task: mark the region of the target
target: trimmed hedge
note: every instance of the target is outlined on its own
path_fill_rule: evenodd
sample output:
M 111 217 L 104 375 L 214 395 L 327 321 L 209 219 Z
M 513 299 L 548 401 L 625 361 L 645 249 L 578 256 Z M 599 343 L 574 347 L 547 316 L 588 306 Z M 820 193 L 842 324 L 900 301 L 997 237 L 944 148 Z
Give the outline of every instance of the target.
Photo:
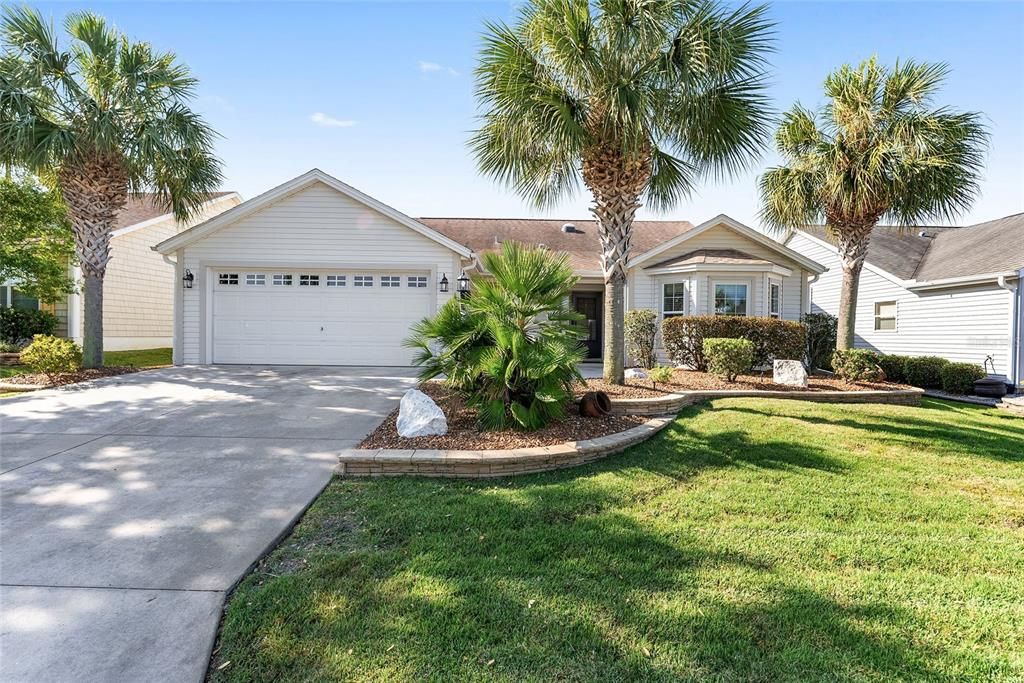
M 655 344 L 658 326 L 656 313 L 649 309 L 634 309 L 626 312 L 624 325 L 625 343 L 626 352 L 641 368 L 650 369 L 656 365 Z
M 927 389 L 940 389 L 942 385 L 942 369 L 950 363 L 947 359 L 933 356 L 919 356 L 906 358 L 904 365 L 904 375 L 906 383 L 916 387 Z
M 836 376 L 849 382 L 870 382 L 881 381 L 885 377 L 884 372 L 879 364 L 879 355 L 873 351 L 866 349 L 848 349 L 844 350 L 836 350 L 833 355 L 832 362 Z
M 708 363 L 704 350 L 704 339 L 719 338 L 745 339 L 753 344 L 753 366 L 766 366 L 776 359 L 798 360 L 805 358 L 806 330 L 801 323 L 762 317 L 730 316 L 675 316 L 664 320 L 662 324 L 662 344 L 674 364 L 687 366 L 699 371 L 708 371 Z
M 711 373 L 724 377 L 728 382 L 734 382 L 737 376 L 747 372 L 751 369 L 754 355 L 754 344 L 748 340 L 737 338 L 708 338 L 703 340 L 703 351 L 708 363 L 708 368 Z
M 907 383 L 905 370 L 906 361 L 911 357 L 907 356 L 891 354 L 880 356 L 878 363 L 884 372 L 888 381 L 896 383 Z
M 55 332 L 58 320 L 54 315 L 44 311 L 27 309 L 5 308 L 0 308 L 0 341 L 15 344 L 22 343 L 32 339 L 37 335 L 51 335 Z
M 82 352 L 79 346 L 71 340 L 47 335 L 36 335 L 33 339 L 32 343 L 20 352 L 20 361 L 36 372 L 51 375 L 77 371 L 82 365 Z
M 977 364 L 962 362 L 951 362 L 942 367 L 940 371 L 942 390 L 952 394 L 971 394 L 974 390 L 974 382 L 986 376 L 985 370 Z
M 801 316 L 801 323 L 806 327 L 806 339 L 805 364 L 812 370 L 818 368 L 827 370 L 831 369 L 831 358 L 836 349 L 837 331 L 838 318 L 826 313 L 809 313 Z

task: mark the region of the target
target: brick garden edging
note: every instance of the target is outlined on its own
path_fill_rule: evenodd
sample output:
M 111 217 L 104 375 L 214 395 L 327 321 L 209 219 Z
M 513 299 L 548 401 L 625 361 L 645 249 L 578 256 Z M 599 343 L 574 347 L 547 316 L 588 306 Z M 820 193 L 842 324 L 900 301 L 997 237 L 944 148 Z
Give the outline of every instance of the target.
M 675 415 L 664 415 L 627 430 L 598 438 L 542 447 L 501 450 L 437 450 L 347 449 L 340 454 L 337 473 L 344 476 L 388 476 L 411 475 L 460 478 L 489 478 L 534 473 L 582 465 L 622 451 L 651 437 L 673 421 Z
M 918 406 L 924 391 L 918 388 L 896 390 L 834 391 L 809 392 L 804 391 L 726 390 L 711 390 L 689 391 L 648 398 L 613 398 L 611 413 L 617 415 L 656 415 L 675 414 L 684 407 L 703 401 L 721 398 L 751 397 L 836 403 L 875 403 Z

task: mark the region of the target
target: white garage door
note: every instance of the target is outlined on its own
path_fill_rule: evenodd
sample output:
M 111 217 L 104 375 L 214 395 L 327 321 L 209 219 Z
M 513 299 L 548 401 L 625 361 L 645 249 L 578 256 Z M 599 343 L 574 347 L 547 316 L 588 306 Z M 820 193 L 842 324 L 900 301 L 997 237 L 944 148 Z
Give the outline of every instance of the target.
M 433 291 L 428 273 L 400 271 L 304 271 L 221 269 L 213 273 L 213 363 L 318 365 L 410 365 L 413 352 L 401 345 L 409 335 L 412 324 L 429 314 Z

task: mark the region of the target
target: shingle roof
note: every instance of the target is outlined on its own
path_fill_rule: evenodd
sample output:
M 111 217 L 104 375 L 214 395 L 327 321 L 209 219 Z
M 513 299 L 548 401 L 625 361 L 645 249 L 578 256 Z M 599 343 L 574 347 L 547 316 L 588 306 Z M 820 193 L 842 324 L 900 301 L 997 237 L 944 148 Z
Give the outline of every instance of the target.
M 915 280 L 926 281 L 990 273 L 1002 272 L 1024 268 L 1024 212 L 956 230 L 945 231 L 934 240 L 915 274 Z
M 705 264 L 736 265 L 772 265 L 771 262 L 734 249 L 698 249 L 679 256 L 645 267 L 651 269 L 673 266 L 679 266 Z
M 904 228 L 896 226 L 878 226 L 873 230 L 866 258 L 867 262 L 902 279 L 913 279 L 926 254 L 935 240 L 945 232 L 961 230 L 960 228 L 936 227 L 918 227 Z M 812 236 L 829 243 L 834 243 L 824 226 L 806 226 L 800 230 Z M 922 231 L 936 237 L 922 237 L 918 234 Z
M 144 193 L 130 198 L 122 210 L 118 213 L 114 229 L 118 230 L 162 216 L 171 212 L 169 207 L 156 201 L 156 195 L 151 193 Z M 209 200 L 228 195 L 234 192 L 215 192 L 208 195 Z
M 503 241 L 513 240 L 528 244 L 543 244 L 549 249 L 568 253 L 570 262 L 574 269 L 584 271 L 600 271 L 600 244 L 595 220 L 507 219 L 475 218 L 429 218 L 416 219 L 432 229 L 470 248 L 477 253 L 496 250 Z M 636 256 L 692 228 L 692 224 L 686 221 L 641 221 L 633 223 L 632 255 Z M 575 232 L 563 232 L 562 228 L 567 222 L 575 226 Z

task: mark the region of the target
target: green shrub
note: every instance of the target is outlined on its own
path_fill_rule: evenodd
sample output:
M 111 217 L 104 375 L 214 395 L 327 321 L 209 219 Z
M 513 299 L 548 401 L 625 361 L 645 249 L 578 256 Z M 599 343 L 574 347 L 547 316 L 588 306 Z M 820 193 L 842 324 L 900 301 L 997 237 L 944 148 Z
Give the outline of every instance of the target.
M 5 341 L 0 341 L 0 353 L 18 353 L 23 348 L 23 344 L 9 342 Z
M 51 375 L 68 372 L 73 372 L 79 369 L 82 363 L 82 352 L 79 346 L 71 340 L 47 335 L 36 335 L 31 344 L 20 352 L 20 361 L 35 372 Z
M 940 389 L 942 385 L 942 378 L 941 374 L 942 368 L 949 364 L 948 359 L 932 356 L 918 356 L 905 359 L 904 368 L 904 374 L 905 382 L 913 386 L 926 389 Z
M 800 323 L 769 318 L 738 316 L 674 316 L 662 322 L 662 343 L 673 363 L 705 372 L 708 368 L 703 343 L 706 338 L 743 338 L 753 343 L 753 366 L 769 365 L 775 359 L 799 360 L 805 356 L 806 330 Z
M 969 394 L 973 393 L 975 381 L 986 376 L 985 370 L 977 364 L 961 362 L 952 362 L 942 366 L 940 373 L 942 390 L 952 394 Z
M 576 384 L 583 381 L 576 365 L 584 359 L 578 322 L 583 318 L 566 306 L 571 290 L 577 280 L 566 256 L 506 241 L 499 252 L 484 253 L 481 260 L 491 277 L 476 280 L 467 299 L 450 299 L 435 316 L 417 323 L 405 345 L 418 351 L 413 362 L 421 367 L 420 377 L 424 380 L 444 375 L 446 385 L 463 395 L 468 406 L 476 410 L 480 425 L 486 429 L 519 428 L 533 430 L 564 416 Z
M 879 355 L 873 351 L 866 349 L 835 350 L 832 359 L 832 363 L 836 376 L 849 382 L 874 382 L 884 380 L 884 373 L 879 364 Z
M 748 340 L 736 338 L 706 338 L 703 342 L 703 353 L 707 359 L 709 371 L 724 378 L 733 383 L 738 375 L 748 372 L 753 365 L 754 353 L 754 344 Z
M 44 311 L 36 310 L 9 308 L 0 308 L 0 341 L 15 344 L 23 343 L 32 339 L 37 335 L 52 335 L 55 331 L 59 320 L 52 314 Z
M 648 376 L 655 388 L 658 383 L 664 384 L 670 381 L 674 374 L 675 368 L 668 366 L 656 366 L 647 370 Z
M 808 368 L 812 370 L 819 368 L 827 370 L 832 369 L 831 362 L 832 356 L 836 349 L 837 329 L 838 321 L 836 317 L 826 313 L 807 313 L 800 318 L 806 330 L 806 350 L 804 360 Z
M 641 367 L 647 369 L 654 368 L 656 363 L 655 350 L 655 343 L 657 331 L 657 315 L 654 311 L 647 309 L 634 309 L 626 312 L 624 325 L 625 345 L 627 354 Z
M 905 366 L 909 356 L 890 354 L 880 356 L 878 363 L 884 372 L 888 381 L 896 383 L 906 383 L 906 379 Z

